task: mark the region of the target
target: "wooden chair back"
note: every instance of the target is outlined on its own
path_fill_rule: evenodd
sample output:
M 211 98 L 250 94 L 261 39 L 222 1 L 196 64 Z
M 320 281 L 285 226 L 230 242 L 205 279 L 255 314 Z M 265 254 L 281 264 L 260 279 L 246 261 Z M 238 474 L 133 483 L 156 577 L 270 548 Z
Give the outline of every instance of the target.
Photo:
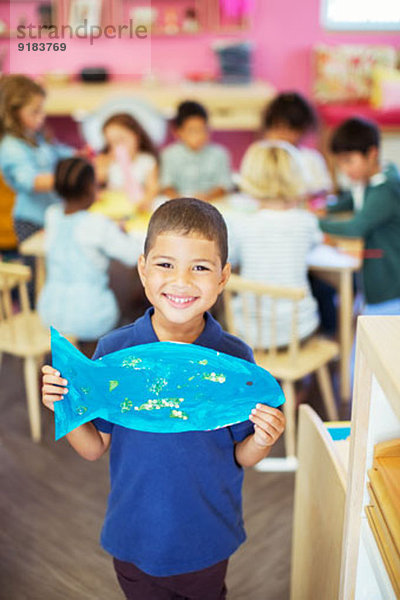
M 285 287 L 265 284 L 261 282 L 251 281 L 244 279 L 238 275 L 232 274 L 224 292 L 225 312 L 228 331 L 237 336 L 237 326 L 232 303 L 233 296 L 239 296 L 241 300 L 241 315 L 243 326 L 242 338 L 253 348 L 264 351 L 271 356 L 275 356 L 277 352 L 277 306 L 279 301 L 286 300 L 291 302 L 291 332 L 289 346 L 289 356 L 291 361 L 295 361 L 299 347 L 299 340 L 297 323 L 298 319 L 298 304 L 306 295 L 305 288 Z M 262 308 L 262 298 L 270 298 L 270 307 L 269 324 L 265 323 Z M 250 302 L 255 303 L 256 332 L 255 340 L 251 333 L 254 328 L 254 316 L 249 309 Z M 263 347 L 263 332 L 269 327 L 269 337 L 270 343 L 268 348 Z
M 17 315 L 20 325 L 22 320 L 26 319 L 26 334 L 29 334 L 29 316 L 31 312 L 27 288 L 27 283 L 31 278 L 31 271 L 29 267 L 16 263 L 10 263 L 0 262 L 0 322 L 2 326 L 3 333 L 7 333 L 8 340 L 16 343 L 18 334 L 21 330 L 21 326 L 16 327 Z M 17 302 L 13 302 L 12 292 L 15 288 L 17 291 Z
M 16 263 L 8 263 L 0 262 L 0 353 L 4 352 L 23 359 L 23 369 L 28 412 L 32 438 L 36 443 L 41 437 L 41 418 L 40 413 L 41 407 L 38 376 L 39 367 L 50 348 L 50 340 L 49 331 L 42 323 L 37 312 L 30 309 L 27 287 L 27 283 L 31 277 L 31 271 L 29 267 Z M 13 295 L 13 289 L 18 292 Z

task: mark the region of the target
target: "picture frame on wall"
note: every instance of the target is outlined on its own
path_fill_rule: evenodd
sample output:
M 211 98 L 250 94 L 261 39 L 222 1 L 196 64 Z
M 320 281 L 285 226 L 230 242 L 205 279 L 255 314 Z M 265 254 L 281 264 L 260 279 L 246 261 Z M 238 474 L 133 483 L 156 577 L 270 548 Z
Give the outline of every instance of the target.
M 102 6 L 102 0 L 71 0 L 69 14 L 69 25 L 74 28 L 87 24 L 87 27 L 101 26 Z

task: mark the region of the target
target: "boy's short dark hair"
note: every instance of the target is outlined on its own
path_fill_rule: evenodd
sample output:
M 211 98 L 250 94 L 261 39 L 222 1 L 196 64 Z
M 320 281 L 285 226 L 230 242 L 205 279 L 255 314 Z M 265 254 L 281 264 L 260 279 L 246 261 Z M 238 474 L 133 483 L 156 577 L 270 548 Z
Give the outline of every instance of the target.
M 226 224 L 221 214 L 215 207 L 208 203 L 194 198 L 181 198 L 173 199 L 162 204 L 153 214 L 150 220 L 147 232 L 144 248 L 144 253 L 146 257 L 157 236 L 169 232 L 174 232 L 186 235 L 192 233 L 197 233 L 206 239 L 211 241 L 215 241 L 219 250 L 222 267 L 226 264 L 228 252 L 228 240 Z
M 342 123 L 334 132 L 330 142 L 330 148 L 333 154 L 339 154 L 345 152 L 359 152 L 365 155 L 373 147 L 379 148 L 380 144 L 380 134 L 378 126 L 372 122 L 362 118 L 350 118 Z
M 303 132 L 314 129 L 317 124 L 317 118 L 314 110 L 309 102 L 300 94 L 296 92 L 286 92 L 277 95 L 267 107 L 265 111 L 263 123 L 266 130 L 278 126 L 285 125 L 291 129 Z
M 208 114 L 204 106 L 197 102 L 193 101 L 184 101 L 179 105 L 177 110 L 177 114 L 174 121 L 175 127 L 179 128 L 183 126 L 184 122 L 188 119 L 192 117 L 199 117 L 203 119 L 207 124 L 208 120 Z
M 57 194 L 66 200 L 80 199 L 86 196 L 89 192 L 90 188 L 95 182 L 95 172 L 92 164 L 83 158 L 75 157 L 60 160 L 57 164 L 55 171 L 55 182 L 54 186 Z

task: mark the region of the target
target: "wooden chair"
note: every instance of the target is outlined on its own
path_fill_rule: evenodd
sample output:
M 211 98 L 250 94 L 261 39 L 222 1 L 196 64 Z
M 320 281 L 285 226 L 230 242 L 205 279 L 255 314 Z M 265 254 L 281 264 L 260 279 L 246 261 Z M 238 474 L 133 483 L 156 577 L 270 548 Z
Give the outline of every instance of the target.
M 281 382 L 286 401 L 283 408 L 286 419 L 285 439 L 286 465 L 282 465 L 284 470 L 296 466 L 296 413 L 295 382 L 315 372 L 329 420 L 337 420 L 338 416 L 328 370 L 327 363 L 338 355 L 339 347 L 337 343 L 315 336 L 302 343 L 299 342 L 297 327 L 298 302 L 306 296 L 306 290 L 299 288 L 291 288 L 269 285 L 259 282 L 246 280 L 237 275 L 232 274 L 224 293 L 226 322 L 229 333 L 237 335 L 237 326 L 232 303 L 233 295 L 240 296 L 242 304 L 242 321 L 245 334 L 240 336 L 254 349 L 256 363 L 267 370 Z M 292 314 L 291 319 L 292 327 L 289 348 L 278 349 L 277 344 L 276 317 L 277 303 L 283 300 L 291 301 Z M 271 346 L 267 349 L 262 347 L 263 318 L 261 309 L 262 298 L 270 298 L 271 307 L 269 329 Z M 251 325 L 248 303 L 250 296 L 255 304 L 257 328 L 256 339 L 250 339 Z M 265 470 L 275 470 L 271 465 L 271 459 L 265 459 Z M 260 470 L 264 470 L 261 463 Z
M 3 352 L 24 358 L 24 375 L 28 409 L 32 439 L 36 442 L 40 441 L 41 436 L 40 413 L 40 403 L 38 377 L 38 369 L 43 360 L 46 353 L 50 351 L 50 339 L 49 330 L 43 326 L 37 313 L 30 309 L 27 290 L 27 283 L 32 276 L 29 267 L 20 264 L 0 262 L 0 357 Z M 17 292 L 18 307 L 13 303 L 11 293 L 14 288 Z

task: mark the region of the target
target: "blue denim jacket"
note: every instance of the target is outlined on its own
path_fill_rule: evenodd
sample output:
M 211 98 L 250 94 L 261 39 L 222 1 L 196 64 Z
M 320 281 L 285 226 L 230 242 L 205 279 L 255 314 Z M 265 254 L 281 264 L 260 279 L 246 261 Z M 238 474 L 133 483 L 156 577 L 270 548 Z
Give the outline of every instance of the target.
M 47 206 L 60 200 L 54 192 L 38 193 L 34 191 L 34 180 L 40 173 L 53 173 L 58 160 L 69 157 L 73 154 L 73 149 L 65 145 L 48 143 L 42 136 L 38 137 L 38 147 L 31 146 L 23 140 L 7 134 L 0 143 L 0 167 L 6 181 L 16 193 L 16 198 L 14 208 L 14 218 L 31 222 L 38 225 L 44 225 L 44 214 Z

